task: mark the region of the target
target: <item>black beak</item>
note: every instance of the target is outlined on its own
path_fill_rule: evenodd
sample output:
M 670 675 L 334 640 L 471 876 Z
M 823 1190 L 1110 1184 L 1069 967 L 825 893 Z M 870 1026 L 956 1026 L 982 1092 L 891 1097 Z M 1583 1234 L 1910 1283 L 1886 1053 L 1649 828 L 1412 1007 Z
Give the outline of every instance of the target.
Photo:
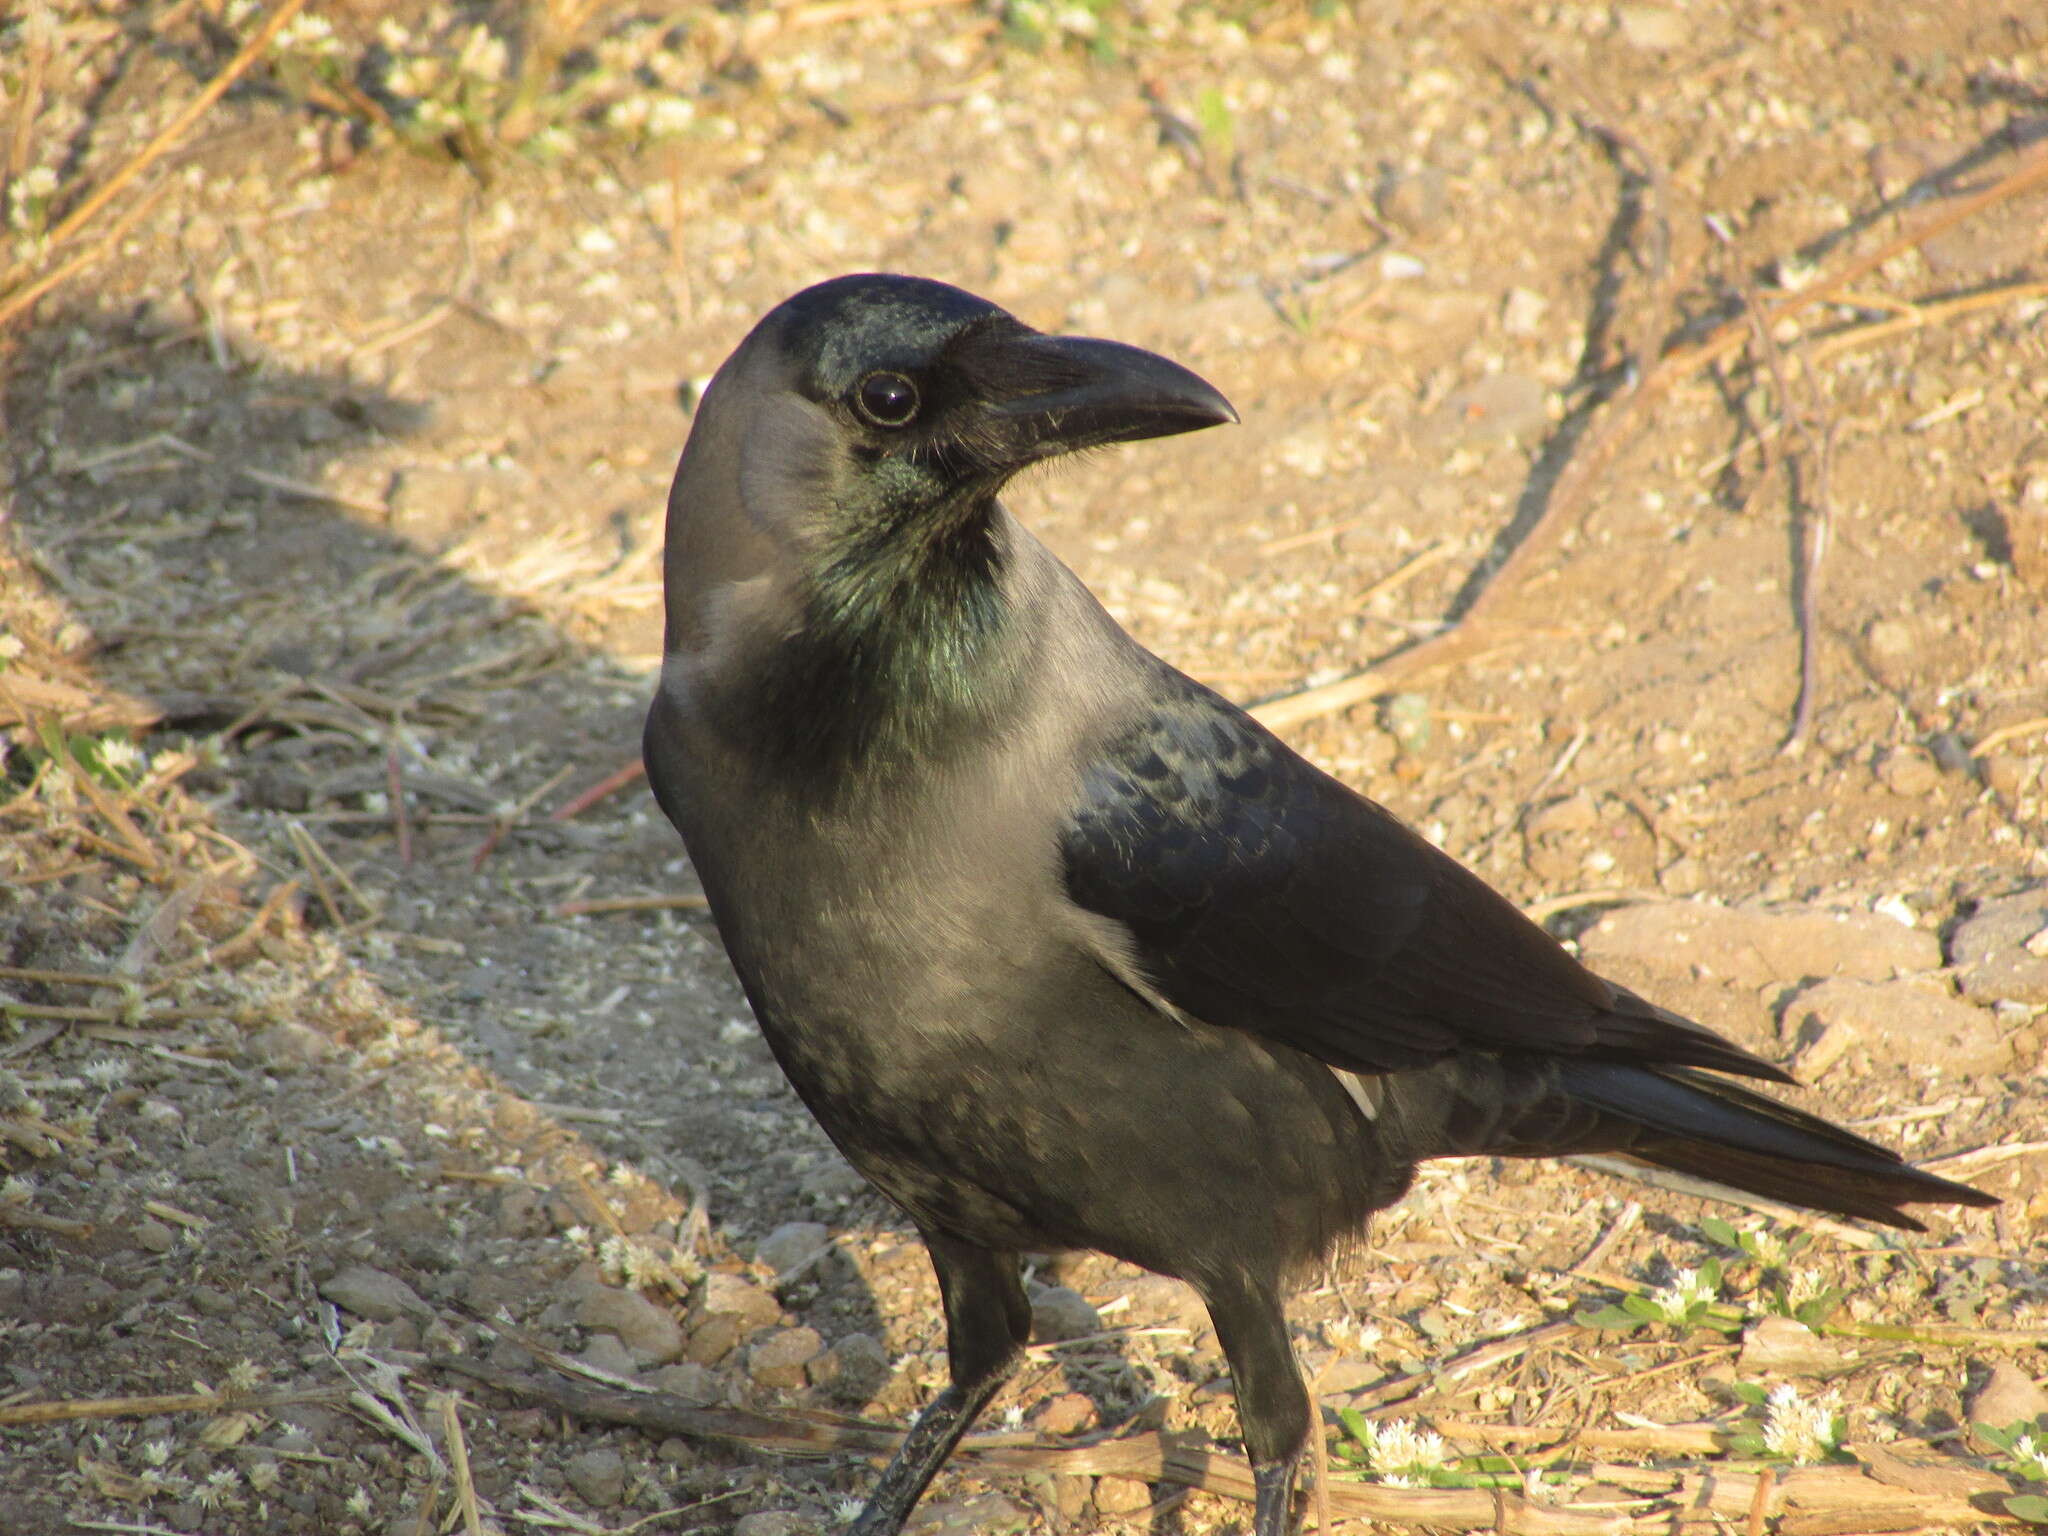
M 1002 440 L 1006 458 L 1019 467 L 1054 455 L 1103 445 L 1171 435 L 1238 421 L 1237 413 L 1217 390 L 1190 370 L 1146 350 L 1111 341 L 1025 332 L 1002 339 L 1004 382 L 1012 387 L 989 406 L 990 426 Z

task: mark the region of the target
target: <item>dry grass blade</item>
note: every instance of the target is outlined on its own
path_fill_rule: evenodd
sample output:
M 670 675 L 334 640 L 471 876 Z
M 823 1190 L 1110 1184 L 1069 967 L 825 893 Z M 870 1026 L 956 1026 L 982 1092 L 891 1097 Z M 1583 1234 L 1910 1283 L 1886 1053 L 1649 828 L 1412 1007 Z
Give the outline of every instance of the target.
M 456 1501 L 467 1536 L 484 1536 L 478 1500 L 471 1473 L 467 1445 L 460 1417 L 460 1397 L 453 1393 L 441 1395 L 438 1404 L 443 1433 L 456 1491 Z
M 1890 299 L 1883 295 L 1842 295 L 1842 302 L 1854 302 L 1862 307 L 1895 309 L 1894 317 L 1833 332 L 1815 341 L 1812 350 L 1815 362 L 1825 362 L 1854 349 L 1926 328 L 1971 313 L 2048 296 L 2048 282 L 2020 282 L 1989 290 L 1915 304 Z
M 50 230 L 47 242 L 52 249 L 63 244 L 87 224 L 133 180 L 170 150 L 261 56 L 292 18 L 302 9 L 308 0 L 283 0 L 222 70 L 153 138 Z M 0 307 L 0 324 L 16 312 L 14 295 Z M 19 268 L 8 277 L 19 277 Z
M 34 132 L 53 43 L 54 7 L 46 0 L 30 0 L 25 13 L 23 29 L 26 39 L 26 71 L 14 112 L 12 137 L 6 167 L 6 180 L 10 183 L 28 169 L 34 141 Z

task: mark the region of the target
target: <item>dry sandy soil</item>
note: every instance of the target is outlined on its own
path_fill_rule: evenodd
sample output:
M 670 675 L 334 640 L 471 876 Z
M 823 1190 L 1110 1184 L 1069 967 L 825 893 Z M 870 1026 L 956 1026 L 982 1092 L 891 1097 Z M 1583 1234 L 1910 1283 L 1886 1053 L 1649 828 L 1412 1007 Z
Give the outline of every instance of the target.
M 1918 1239 L 1819 1226 L 1792 1266 L 1847 1294 L 1816 1342 L 1764 1321 L 1777 1285 L 1700 1225 L 1759 1216 L 1576 1167 L 1446 1165 L 1378 1226 L 1358 1265 L 1300 1300 L 1297 1336 L 1325 1394 L 1557 1474 L 1438 1525 L 1706 1531 L 1713 1515 L 1794 1533 L 1994 1522 L 2022 1485 L 1965 1425 L 1996 1364 L 1995 1422 L 2037 1415 L 2048 1309 L 2047 1087 L 2048 848 L 2048 193 L 2002 197 L 1794 315 L 1777 309 L 2026 165 L 2048 135 L 2048 15 L 2036 5 L 1560 5 L 1100 6 L 1069 13 L 1039 45 L 983 4 L 668 11 L 629 64 L 695 110 L 683 136 L 639 145 L 575 122 L 551 162 L 512 124 L 428 154 L 393 138 L 380 21 L 433 32 L 431 12 L 362 0 L 316 6 L 343 42 L 353 94 L 259 66 L 79 234 L 46 250 L 27 237 L 120 167 L 224 66 L 256 18 L 205 4 L 67 0 L 0 20 L 15 169 L 56 173 L 47 211 L 16 195 L 10 290 L 85 253 L 0 339 L 0 1532 L 410 1532 L 444 1528 L 789 1532 L 826 1528 L 873 1474 L 860 1456 L 763 1450 L 768 1415 L 815 1435 L 834 1412 L 899 1423 L 944 1377 L 933 1285 L 910 1231 L 841 1163 L 774 1071 L 644 785 L 550 816 L 632 759 L 659 643 L 660 509 L 694 389 L 764 310 L 802 285 L 850 269 L 914 270 L 987 293 L 1033 324 L 1117 336 L 1187 361 L 1232 397 L 1243 426 L 1102 455 L 1018 487 L 1011 502 L 1154 649 L 1244 701 L 1284 699 L 1380 663 L 1460 615 L 1532 525 L 1547 543 L 1491 590 L 1453 660 L 1387 668 L 1351 708 L 1291 707 L 1301 750 L 1413 820 L 1622 978 L 1808 1073 L 1800 1099 L 2005 1197 L 1997 1212 L 1933 1212 Z M 1242 1504 L 1059 1459 L 1093 1440 L 1235 1433 L 1222 1361 L 1187 1294 L 1095 1259 L 1040 1264 L 1042 1345 L 998 1409 L 1020 1464 L 961 1461 L 935 1488 L 920 1530 L 1203 1532 L 1242 1526 Z M 557 1383 L 560 1355 L 728 1411 L 742 1441 L 602 1425 L 448 1363 Z M 1837 1399 L 1847 1451 L 1727 1506 L 1759 1461 L 1725 1441 L 1758 1416 L 1733 1383 Z M 1572 1328 L 1572 1317 L 1719 1257 L 1728 1327 Z M 1817 668 L 1809 731 L 1790 753 L 1806 600 Z M 1443 1364 L 1543 1323 L 1563 1324 L 1458 1376 Z M 601 7 L 578 40 L 631 39 L 632 7 Z M 162 1398 L 95 1415 L 79 1399 Z

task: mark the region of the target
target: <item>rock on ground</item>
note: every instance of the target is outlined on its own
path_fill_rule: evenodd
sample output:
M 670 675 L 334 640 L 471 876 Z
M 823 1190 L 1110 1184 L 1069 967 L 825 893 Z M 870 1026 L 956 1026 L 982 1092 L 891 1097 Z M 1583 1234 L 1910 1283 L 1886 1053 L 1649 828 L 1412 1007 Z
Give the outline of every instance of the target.
M 1031 1297 L 1034 1338 L 1041 1342 L 1054 1342 L 1085 1337 L 1101 1332 L 1103 1325 L 1101 1317 L 1087 1299 L 1068 1286 L 1034 1287 Z
M 1977 912 L 1956 928 L 1951 947 L 1964 996 L 1983 1001 L 2007 1000 L 2048 1006 L 2048 886 L 1982 905 Z
M 376 1322 L 390 1322 L 408 1314 L 419 1316 L 431 1315 L 431 1310 L 422 1298 L 402 1279 L 368 1266 L 356 1265 L 344 1269 L 320 1285 L 319 1292 L 327 1300 L 355 1315 Z
M 577 1301 L 577 1321 L 586 1328 L 616 1335 L 640 1365 L 664 1365 L 680 1357 L 684 1343 L 681 1325 L 668 1310 L 639 1292 L 599 1284 L 583 1287 Z
M 1800 908 L 1730 907 L 1679 901 L 1652 901 L 1610 912 L 1581 937 L 1581 955 L 1597 970 L 1604 964 L 1632 962 L 1669 972 L 1708 976 L 1750 987 L 1839 976 L 1871 981 L 1938 969 L 1943 961 L 1939 940 L 1933 933 L 1909 927 L 1877 913 Z
M 618 1503 L 624 1494 L 626 1475 L 625 1464 L 619 1452 L 608 1447 L 600 1447 L 575 1455 L 564 1465 L 563 1475 L 577 1494 L 593 1507 L 606 1508 Z
M 1871 983 L 1837 976 L 1805 989 L 1792 1000 L 1785 1013 L 1786 1030 L 1800 1043 L 1794 1066 L 1809 1080 L 1824 1071 L 1853 1046 L 1862 1046 L 1875 1058 L 1958 1073 L 1992 1072 L 2011 1064 L 2012 1048 L 1990 1013 L 1953 998 L 1936 980 L 1911 978 Z

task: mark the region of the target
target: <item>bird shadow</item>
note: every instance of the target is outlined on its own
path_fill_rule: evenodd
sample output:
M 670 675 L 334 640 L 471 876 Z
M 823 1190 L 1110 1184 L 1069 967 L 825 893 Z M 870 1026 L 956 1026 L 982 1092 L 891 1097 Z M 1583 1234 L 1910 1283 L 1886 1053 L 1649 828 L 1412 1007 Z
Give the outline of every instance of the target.
M 638 783 L 564 822 L 544 812 L 636 757 L 649 676 L 562 631 L 536 595 L 492 581 L 521 551 L 483 560 L 471 512 L 406 528 L 374 489 L 352 508 L 321 498 L 329 472 L 432 431 L 438 404 L 397 397 L 343 373 L 296 367 L 203 323 L 83 306 L 47 313 L 6 351 L 0 389 L 7 498 L 0 526 L 64 611 L 70 661 L 132 705 L 149 749 L 180 746 L 198 760 L 181 782 L 215 827 L 277 877 L 305 883 L 304 926 L 332 932 L 397 1005 L 440 1033 L 492 1087 L 561 1120 L 604 1161 L 630 1165 L 708 1211 L 740 1253 L 778 1225 L 875 1213 L 776 1071 L 701 911 L 645 910 L 562 917 L 563 903 L 585 891 L 661 897 L 693 886 L 679 845 Z M 886 1334 L 883 1310 L 858 1264 L 819 1265 L 782 1293 L 832 1337 Z M 50 918 L 86 894 L 62 879 L 41 887 L 38 906 Z M 589 516 L 591 548 L 619 535 L 599 505 Z M 852 1392 L 843 1378 L 836 1406 L 869 1406 L 883 1383 Z

